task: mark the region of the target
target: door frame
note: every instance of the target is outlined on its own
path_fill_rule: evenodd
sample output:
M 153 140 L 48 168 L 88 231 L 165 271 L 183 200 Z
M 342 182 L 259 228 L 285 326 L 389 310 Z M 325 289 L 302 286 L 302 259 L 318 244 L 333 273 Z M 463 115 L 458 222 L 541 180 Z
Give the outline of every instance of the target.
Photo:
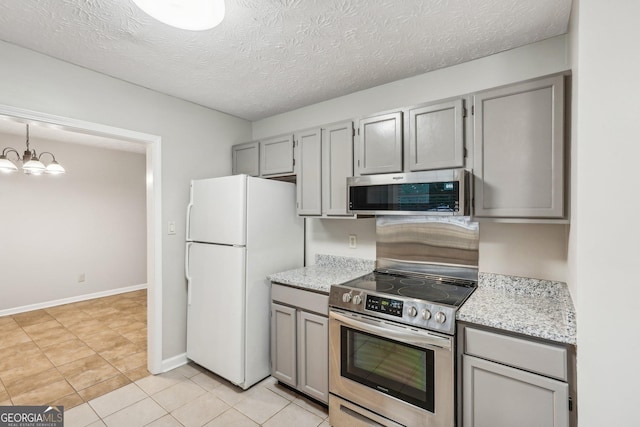
M 147 367 L 152 374 L 162 373 L 162 264 L 161 157 L 161 136 L 149 134 L 92 122 L 74 119 L 0 104 L 0 116 L 38 122 L 45 123 L 70 132 L 77 132 L 138 143 L 144 144 L 146 148 L 146 166 L 147 262 Z

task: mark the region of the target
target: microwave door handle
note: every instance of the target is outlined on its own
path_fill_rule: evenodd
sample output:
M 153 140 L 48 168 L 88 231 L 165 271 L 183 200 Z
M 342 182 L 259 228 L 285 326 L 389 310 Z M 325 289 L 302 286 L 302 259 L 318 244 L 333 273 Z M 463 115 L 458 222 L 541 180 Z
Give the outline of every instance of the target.
M 378 335 L 382 335 L 389 338 L 406 343 L 422 347 L 427 346 L 434 346 L 442 348 L 451 349 L 451 340 L 447 338 L 443 338 L 426 332 L 422 333 L 413 331 L 406 331 L 401 328 L 397 328 L 390 325 L 379 326 L 379 322 L 374 321 L 364 318 L 353 319 L 331 310 L 330 317 L 348 326 L 367 332 Z

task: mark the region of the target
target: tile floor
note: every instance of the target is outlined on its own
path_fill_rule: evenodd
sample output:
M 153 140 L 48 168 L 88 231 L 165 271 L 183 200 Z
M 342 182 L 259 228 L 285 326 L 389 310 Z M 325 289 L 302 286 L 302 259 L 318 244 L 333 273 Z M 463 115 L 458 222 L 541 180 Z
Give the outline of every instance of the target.
M 271 376 L 245 392 L 217 376 L 195 365 L 189 364 L 160 375 L 144 377 L 124 387 L 65 411 L 65 427 L 101 426 L 128 427 L 148 426 L 152 427 L 189 426 L 224 427 L 329 427 L 328 413 L 326 408 L 278 384 Z
M 0 317 L 0 330 L 2 334 L 0 341 L 0 406 L 13 405 L 43 405 L 48 404 L 63 405 L 67 410 L 150 375 L 146 367 L 147 358 L 146 347 L 147 330 L 146 325 L 146 290 L 127 293 L 8 316 Z

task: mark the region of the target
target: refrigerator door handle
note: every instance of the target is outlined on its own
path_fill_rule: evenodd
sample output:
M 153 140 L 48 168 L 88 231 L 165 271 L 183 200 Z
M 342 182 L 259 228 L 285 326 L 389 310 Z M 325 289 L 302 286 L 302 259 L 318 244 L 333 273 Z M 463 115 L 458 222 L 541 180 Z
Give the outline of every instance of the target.
M 191 305 L 191 283 L 192 279 L 189 273 L 189 258 L 190 248 L 193 244 L 193 242 L 188 242 L 186 243 L 185 254 L 185 275 L 187 282 L 187 301 L 188 305 Z
M 193 205 L 193 204 L 194 203 L 190 202 L 187 207 L 186 220 L 186 240 L 190 240 L 190 216 Z

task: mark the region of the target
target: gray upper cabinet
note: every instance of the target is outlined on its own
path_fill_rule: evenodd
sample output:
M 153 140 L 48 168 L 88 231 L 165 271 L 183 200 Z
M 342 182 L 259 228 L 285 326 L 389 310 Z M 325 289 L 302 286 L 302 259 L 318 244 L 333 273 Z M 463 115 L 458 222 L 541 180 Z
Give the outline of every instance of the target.
M 322 165 L 323 211 L 328 216 L 347 216 L 347 194 L 346 179 L 353 176 L 353 121 L 347 121 L 324 127 L 322 131 Z
M 232 148 L 232 175 L 241 174 L 245 174 L 256 177 L 260 175 L 260 167 L 259 169 L 260 161 L 260 143 L 257 141 L 234 145 Z
M 556 76 L 476 93 L 473 97 L 474 113 L 473 119 L 474 149 L 474 217 L 499 218 L 562 219 L 566 214 L 564 207 L 564 164 L 564 76 Z
M 408 119 L 408 136 L 405 149 L 408 153 L 408 171 L 419 171 L 436 169 L 464 167 L 464 107 L 462 98 L 449 102 L 429 105 L 409 110 L 407 115 Z
M 294 134 L 294 138 L 296 149 L 296 156 L 297 161 L 295 166 L 297 178 L 297 213 L 300 215 L 315 215 L 320 216 L 322 213 L 322 152 L 321 129 L 316 128 Z
M 569 427 L 568 394 L 568 384 L 552 379 L 471 356 L 463 355 L 463 374 L 464 378 L 463 395 L 464 427 Z
M 358 170 L 359 174 L 363 175 L 383 173 L 395 173 L 403 171 L 403 133 L 402 112 L 391 113 L 364 118 L 359 121 L 359 147 Z
M 261 176 L 266 177 L 280 175 L 286 175 L 293 174 L 294 170 L 294 158 L 293 135 L 289 134 L 267 139 L 261 141 L 260 154 L 260 166 Z

